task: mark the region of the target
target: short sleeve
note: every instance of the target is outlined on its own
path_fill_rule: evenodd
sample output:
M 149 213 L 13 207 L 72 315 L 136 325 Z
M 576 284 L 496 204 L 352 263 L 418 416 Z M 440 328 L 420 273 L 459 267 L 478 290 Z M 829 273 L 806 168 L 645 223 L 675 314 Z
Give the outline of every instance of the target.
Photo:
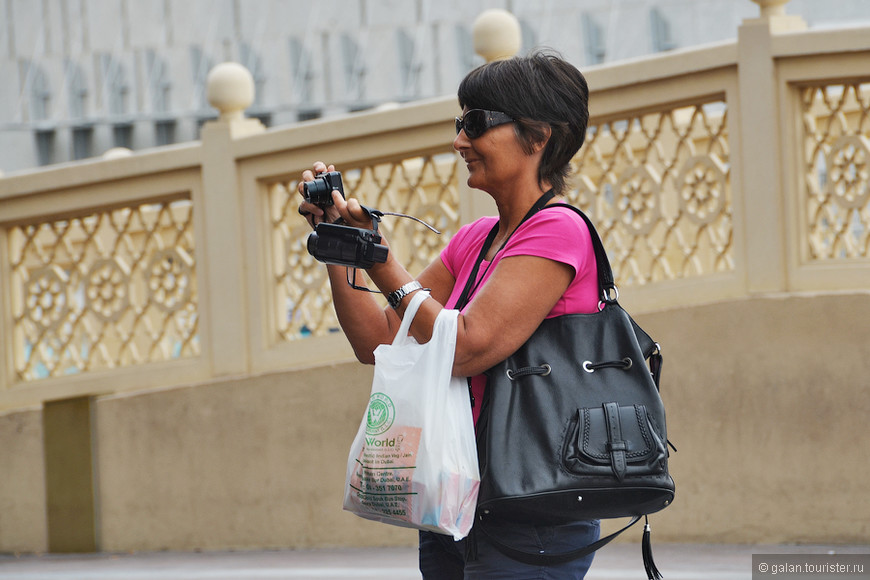
M 569 265 L 574 270 L 575 276 L 565 293 L 548 317 L 571 313 L 597 311 L 599 298 L 596 262 L 589 230 L 584 220 L 574 211 L 568 208 L 554 207 L 541 210 L 520 227 L 511 238 L 503 251 L 503 258 L 521 255 L 539 256 Z

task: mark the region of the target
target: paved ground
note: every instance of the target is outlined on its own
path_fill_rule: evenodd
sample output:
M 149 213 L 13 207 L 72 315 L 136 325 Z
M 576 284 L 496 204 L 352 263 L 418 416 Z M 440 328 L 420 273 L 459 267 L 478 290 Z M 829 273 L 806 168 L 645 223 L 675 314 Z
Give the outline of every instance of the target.
M 0 555 L 0 580 L 246 580 L 279 579 L 343 580 L 352 579 L 420 580 L 416 565 L 416 548 L 389 548 L 368 550 L 348 549 L 332 550 L 195 553 L 163 553 L 25 556 Z M 656 562 L 667 580 L 752 580 L 752 554 L 793 553 L 797 554 L 870 553 L 870 546 L 833 547 L 819 546 L 755 546 L 654 544 Z M 587 580 L 644 580 L 639 542 L 607 546 L 598 553 Z

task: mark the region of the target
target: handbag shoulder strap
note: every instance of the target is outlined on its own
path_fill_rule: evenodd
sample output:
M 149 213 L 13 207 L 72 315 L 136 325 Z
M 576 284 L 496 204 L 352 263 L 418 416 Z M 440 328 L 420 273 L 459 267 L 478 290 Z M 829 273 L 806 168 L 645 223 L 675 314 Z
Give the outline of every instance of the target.
M 555 203 L 545 207 L 564 207 L 575 211 L 585 222 L 589 231 L 596 260 L 599 291 L 599 294 L 604 302 L 614 301 L 616 298 L 610 299 L 610 293 L 611 289 L 615 291 L 616 287 L 610 263 L 601 239 L 594 225 L 588 216 L 580 209 L 572 205 L 565 203 Z
M 592 221 L 583 211 L 572 205 L 565 203 L 556 203 L 549 205 L 544 204 L 553 197 L 545 194 L 523 219 L 522 224 L 540 210 L 552 207 L 565 207 L 577 213 L 585 222 L 590 235 L 596 260 L 599 295 L 603 302 L 612 302 L 616 300 L 617 293 L 611 266 L 602 241 Z M 498 232 L 498 224 L 495 224 L 485 240 L 464 288 L 455 306 L 456 310 L 461 310 L 469 301 L 477 279 L 479 269 Z M 613 298 L 610 297 L 613 290 Z
M 638 515 L 632 517 L 631 521 L 621 529 L 584 547 L 562 553 L 551 553 L 529 552 L 512 547 L 502 542 L 486 529 L 484 525 L 474 527 L 483 534 L 493 547 L 506 556 L 523 563 L 534 566 L 553 566 L 570 562 L 593 553 L 610 542 L 640 520 L 642 516 Z

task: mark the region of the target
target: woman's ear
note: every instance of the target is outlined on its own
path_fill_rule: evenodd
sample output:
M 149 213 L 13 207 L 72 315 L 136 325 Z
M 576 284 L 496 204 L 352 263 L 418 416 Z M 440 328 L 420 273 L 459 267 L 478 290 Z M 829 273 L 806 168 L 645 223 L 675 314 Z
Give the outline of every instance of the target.
M 544 150 L 552 135 L 552 130 L 550 126 L 545 126 L 547 127 L 542 128 L 541 134 L 539 140 L 533 143 L 533 153 L 538 153 Z

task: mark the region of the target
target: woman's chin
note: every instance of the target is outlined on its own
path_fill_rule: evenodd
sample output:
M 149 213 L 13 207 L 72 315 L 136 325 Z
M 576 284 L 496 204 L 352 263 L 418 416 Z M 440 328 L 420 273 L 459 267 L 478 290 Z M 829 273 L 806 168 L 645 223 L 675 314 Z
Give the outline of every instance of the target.
M 481 189 L 485 182 L 479 174 L 471 170 L 468 177 L 467 181 L 467 185 L 472 188 Z

